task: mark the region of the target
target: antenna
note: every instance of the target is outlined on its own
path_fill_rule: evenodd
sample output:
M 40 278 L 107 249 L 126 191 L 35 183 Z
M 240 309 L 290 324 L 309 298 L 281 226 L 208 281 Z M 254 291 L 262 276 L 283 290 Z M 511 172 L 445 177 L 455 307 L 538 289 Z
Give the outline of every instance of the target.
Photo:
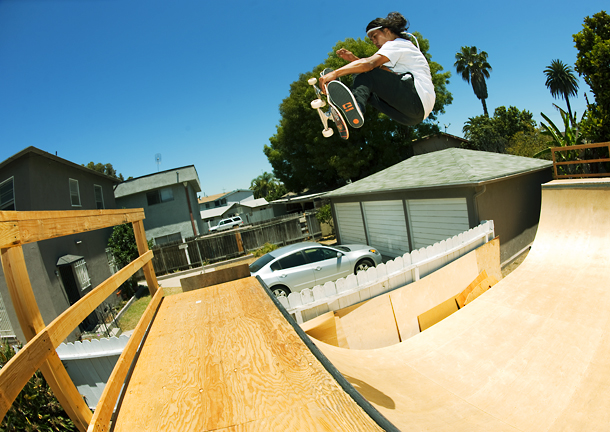
M 160 166 L 162 159 L 161 153 L 157 153 L 156 155 L 155 153 L 155 161 L 157 165 L 157 170 L 159 173 Z

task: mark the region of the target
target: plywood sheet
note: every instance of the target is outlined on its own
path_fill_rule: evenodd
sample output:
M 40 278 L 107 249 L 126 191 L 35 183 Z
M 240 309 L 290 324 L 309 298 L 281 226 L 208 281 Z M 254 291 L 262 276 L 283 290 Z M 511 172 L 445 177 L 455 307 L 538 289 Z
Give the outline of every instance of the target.
M 164 431 L 273 430 L 329 431 L 334 430 L 382 430 L 337 383 L 297 335 L 255 278 L 247 278 L 228 283 L 167 297 L 159 309 L 134 370 L 116 420 L 115 431 Z

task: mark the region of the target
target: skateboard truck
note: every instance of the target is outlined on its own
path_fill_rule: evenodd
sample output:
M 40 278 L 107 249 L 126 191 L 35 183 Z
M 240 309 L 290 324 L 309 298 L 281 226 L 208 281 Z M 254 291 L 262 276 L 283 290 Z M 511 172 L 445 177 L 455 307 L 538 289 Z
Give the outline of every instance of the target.
M 334 130 L 328 126 L 328 122 L 331 118 L 330 110 L 327 112 L 323 112 L 321 108 L 327 105 L 326 101 L 321 98 L 322 93 L 316 84 L 318 80 L 314 77 L 308 80 L 308 84 L 313 86 L 314 89 L 318 98 L 311 102 L 311 107 L 317 110 L 324 127 L 322 135 L 327 138 L 334 134 Z

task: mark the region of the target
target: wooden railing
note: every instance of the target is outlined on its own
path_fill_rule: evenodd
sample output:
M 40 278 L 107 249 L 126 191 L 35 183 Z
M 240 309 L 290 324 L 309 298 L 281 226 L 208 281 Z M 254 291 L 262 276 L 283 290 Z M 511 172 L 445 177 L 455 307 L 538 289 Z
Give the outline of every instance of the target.
M 121 389 L 137 350 L 152 319 L 162 300 L 163 292 L 159 287 L 152 264 L 153 253 L 149 250 L 143 225 L 144 214 L 143 209 L 119 210 L 51 211 L 37 212 L 0 212 L 0 251 L 3 270 L 10 296 L 23 332 L 28 342 L 0 371 L 0 421 L 4 418 L 16 397 L 36 371 L 40 369 L 61 405 L 79 430 L 83 432 L 108 430 L 110 419 Z M 119 225 L 125 223 L 132 223 L 139 253 L 139 257 L 95 288 L 46 326 L 36 302 L 26 267 L 22 245 L 43 240 Z M 64 339 L 100 304 L 140 268 L 143 269 L 152 299 L 117 363 L 94 413 L 89 409 L 70 378 L 55 350 Z
M 607 169 L 598 170 L 601 164 L 610 162 L 610 142 L 600 143 L 579 145 L 560 147 L 555 147 L 551 148 L 553 162 L 554 174 L 556 179 L 594 177 L 608 177 L 610 174 Z M 598 155 L 588 159 L 586 157 L 586 150 L 601 148 L 604 153 L 608 150 L 608 157 L 601 157 Z M 566 158 L 574 160 L 557 161 L 556 153 L 567 152 Z M 564 167 L 565 173 L 558 173 L 558 167 Z M 593 167 L 598 167 L 597 172 L 590 172 L 596 169 Z

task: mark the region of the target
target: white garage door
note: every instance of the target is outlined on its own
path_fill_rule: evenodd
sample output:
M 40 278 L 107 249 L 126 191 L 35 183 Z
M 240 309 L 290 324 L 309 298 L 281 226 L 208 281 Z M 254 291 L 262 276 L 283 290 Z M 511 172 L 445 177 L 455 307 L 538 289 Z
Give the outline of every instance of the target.
M 418 249 L 452 237 L 469 229 L 468 211 L 465 197 L 454 199 L 437 199 L 415 200 L 408 200 L 407 205 L 411 232 L 414 248 Z
M 366 244 L 366 239 L 361 211 L 360 207 L 360 203 L 337 203 L 335 207 L 339 235 L 342 243 L 347 244 L 351 243 Z
M 410 251 L 409 246 L 407 228 L 402 200 L 393 200 L 391 201 L 384 201 L 364 202 L 363 204 L 367 230 L 370 245 L 378 249 L 385 256 L 394 258 Z

